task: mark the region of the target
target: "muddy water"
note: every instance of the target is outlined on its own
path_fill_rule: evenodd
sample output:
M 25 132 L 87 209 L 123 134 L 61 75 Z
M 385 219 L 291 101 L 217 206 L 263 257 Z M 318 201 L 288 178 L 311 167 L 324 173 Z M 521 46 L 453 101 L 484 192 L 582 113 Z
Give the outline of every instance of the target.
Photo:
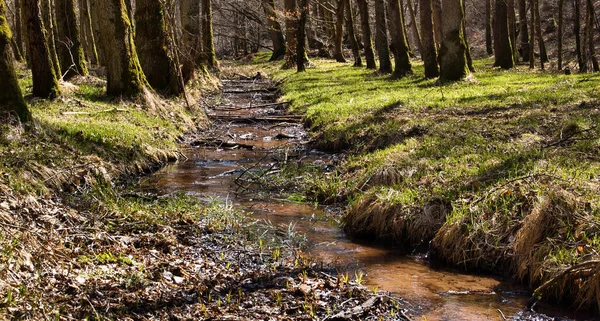
M 257 108 L 251 107 L 272 102 L 274 95 L 269 91 L 258 91 L 270 83 L 258 81 L 226 81 L 223 99 L 206 111 L 215 119 L 215 127 L 195 144 L 200 146 L 184 150 L 189 160 L 168 166 L 143 181 L 140 188 L 162 194 L 183 192 L 207 200 L 218 199 L 243 206 L 259 219 L 266 220 L 285 229 L 292 224 L 298 232 L 305 233 L 311 245 L 311 253 L 326 262 L 333 263 L 349 273 L 352 278 L 364 271 L 364 281 L 369 287 L 394 293 L 406 299 L 418 309 L 427 320 L 502 320 L 516 315 L 523 310 L 529 297 L 525 288 L 510 281 L 496 277 L 465 274 L 449 269 L 435 269 L 430 267 L 425 254 L 407 255 L 394 250 L 350 241 L 322 208 L 267 199 L 259 195 L 246 193 L 244 182 L 237 178 L 241 175 L 258 175 L 273 168 L 274 163 L 294 160 L 326 166 L 331 156 L 306 149 L 305 139 L 306 134 L 299 124 L 258 120 L 270 115 L 281 115 L 282 111 L 272 106 Z M 237 116 L 244 117 L 243 121 L 235 121 Z

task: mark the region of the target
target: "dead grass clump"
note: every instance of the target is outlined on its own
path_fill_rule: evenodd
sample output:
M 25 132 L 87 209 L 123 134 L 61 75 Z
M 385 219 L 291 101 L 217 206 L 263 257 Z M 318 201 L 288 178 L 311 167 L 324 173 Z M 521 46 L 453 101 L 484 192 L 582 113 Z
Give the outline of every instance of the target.
M 434 200 L 420 207 L 404 204 L 394 199 L 398 192 L 392 189 L 382 189 L 377 192 L 369 193 L 354 204 L 344 217 L 344 229 L 349 235 L 358 236 L 372 236 L 385 241 L 414 246 L 423 244 L 429 241 L 444 222 L 449 209 L 449 205 L 440 200 Z

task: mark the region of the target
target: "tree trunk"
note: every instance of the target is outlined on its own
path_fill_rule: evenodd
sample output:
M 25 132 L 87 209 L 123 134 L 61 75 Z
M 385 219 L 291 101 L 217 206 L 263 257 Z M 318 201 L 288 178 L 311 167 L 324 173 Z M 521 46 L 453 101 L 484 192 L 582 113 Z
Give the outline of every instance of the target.
M 353 54 L 354 62 L 354 67 L 362 67 L 362 62 L 360 54 L 360 50 L 358 42 L 356 38 L 355 30 L 354 25 L 354 17 L 351 2 L 351 0 L 344 0 L 346 8 L 346 20 L 345 18 L 346 25 L 346 29 L 348 33 L 348 37 Z
M 535 5 L 535 0 L 529 0 L 530 13 L 529 30 L 529 35 L 530 33 L 529 40 L 529 68 L 534 70 L 535 66 L 535 57 L 534 53 L 536 33 L 535 32 L 535 10 L 533 9 Z
M 513 57 L 515 64 L 519 59 L 516 43 L 516 22 L 515 5 L 514 0 L 505 0 L 507 5 L 508 13 L 508 29 Z
M 0 117 L 6 121 L 10 114 L 15 114 L 23 122 L 29 121 L 31 118 L 28 108 L 21 91 L 13 64 L 10 46 L 12 37 L 6 17 L 7 10 L 5 0 L 0 0 L 0 74 L 3 80 L 0 83 Z
M 90 63 L 97 65 L 98 63 L 98 56 L 95 41 L 94 35 L 92 31 L 92 26 L 91 17 L 87 0 L 79 0 L 79 7 L 81 30 L 81 37 L 84 49 Z
M 467 23 L 466 22 L 466 8 L 464 0 L 462 0 L 462 13 L 463 11 L 462 26 L 463 39 L 465 46 L 465 53 L 467 61 L 467 65 L 469 69 L 470 72 L 475 72 L 475 70 L 471 53 L 470 45 L 468 40 L 466 28 Z
M 391 61 L 389 51 L 389 46 L 388 42 L 384 0 L 375 0 L 376 33 L 375 35 L 376 49 L 377 50 L 380 62 L 379 72 L 385 74 L 391 73 L 392 71 Z
M 580 11 L 580 0 L 573 0 L 574 12 L 574 31 L 576 43 L 576 52 L 578 61 L 579 71 L 582 72 L 587 72 L 587 66 L 583 58 L 581 47 L 581 27 L 580 16 L 581 18 Z
M 403 77 L 409 74 L 412 74 L 412 67 L 410 61 L 408 46 L 403 26 L 404 24 L 400 8 L 399 0 L 388 0 L 389 29 L 393 48 L 395 67 L 393 74 L 394 77 L 398 78 Z
M 44 32 L 40 4 L 39 0 L 22 0 L 21 5 L 23 19 L 26 25 L 26 40 L 28 51 L 30 55 L 33 85 L 33 97 L 48 98 L 52 99 L 57 97 L 60 93 L 57 78 L 51 60 L 46 37 Z
M 527 9 L 527 5 L 526 0 L 518 0 L 519 22 L 519 38 L 520 42 L 518 50 L 520 54 L 522 61 L 527 62 L 529 61 L 529 52 L 530 40 L 528 26 Z
M 510 33 L 509 25 L 507 1 L 503 0 L 495 0 L 495 13 L 494 11 L 495 18 L 495 22 L 494 26 L 496 30 L 494 34 L 498 37 L 495 55 L 495 61 L 494 65 L 503 69 L 510 69 L 514 67 L 514 59 L 509 31 Z
M 467 63 L 466 52 L 466 48 L 462 26 L 464 15 L 462 0 L 443 0 L 444 16 L 443 25 L 443 35 L 442 44 L 440 50 L 440 77 L 442 81 L 456 81 L 465 78 L 469 73 L 469 69 Z
M 337 0 L 336 20 L 335 29 L 334 49 L 334 53 L 333 58 L 338 62 L 344 63 L 346 60 L 343 53 L 342 41 L 343 39 L 343 24 L 344 20 L 345 2 L 349 0 Z
M 404 4 L 404 0 L 397 0 L 399 1 L 399 5 L 400 15 L 402 19 L 401 20 L 403 23 L 401 27 L 402 27 L 405 37 L 409 37 L 408 36 L 406 21 L 406 17 Z M 409 54 L 410 55 L 414 55 L 413 51 L 409 42 L 407 38 L 407 46 Z M 389 11 L 388 13 L 388 21 L 389 21 L 390 17 L 389 16 Z M 388 29 L 389 28 L 391 28 L 389 24 L 390 22 L 388 22 Z M 389 40 L 393 43 L 392 39 Z
M 23 45 L 23 37 L 22 35 L 23 31 L 22 24 L 23 26 L 22 19 L 21 7 L 22 8 L 20 1 L 22 0 L 14 0 L 14 30 L 15 35 L 14 40 L 15 40 L 20 53 L 22 57 L 25 57 L 26 55 L 25 49 Z
M 493 47 L 492 28 L 492 19 L 491 10 L 492 12 L 491 0 L 485 0 L 485 24 L 486 46 L 486 51 L 489 56 L 493 55 L 494 53 Z
M 51 0 L 41 0 L 42 8 L 42 13 L 43 23 L 46 31 L 46 35 L 47 43 L 49 51 L 55 74 L 59 79 L 61 76 L 61 70 L 57 54 L 55 43 L 55 32 L 53 14 L 52 16 Z
M 422 57 L 423 54 L 423 50 L 424 52 L 423 46 L 422 39 L 417 22 L 417 20 L 415 10 L 413 4 L 411 0 L 407 0 L 407 4 L 411 18 L 411 24 L 414 36 L 415 39 L 417 43 L 417 47 Z
M 206 65 L 209 69 L 218 70 L 219 68 L 214 43 L 213 24 L 212 20 L 213 16 L 212 9 L 212 0 L 202 0 L 202 51 L 201 58 L 202 64 Z
M 564 0 L 558 0 L 558 29 L 557 40 L 558 44 L 557 55 L 557 67 L 559 71 L 563 69 L 563 42 L 564 34 L 563 36 L 564 30 L 564 11 L 563 13 L 564 5 Z
M 172 44 L 169 38 L 168 24 L 165 15 L 165 8 L 160 0 L 137 0 L 134 14 L 136 22 L 135 45 L 137 49 L 140 64 L 148 82 L 153 89 L 162 94 L 168 96 L 176 96 L 182 93 L 183 89 L 180 84 L 177 68 L 174 59 L 171 55 Z
M 538 43 L 540 54 L 540 66 L 543 71 L 544 69 L 544 63 L 548 61 L 548 58 L 544 40 L 542 35 L 541 22 L 541 18 L 539 8 L 539 1 L 541 0 L 534 0 L 535 4 L 534 8 L 535 14 L 535 27 L 536 37 L 538 41 Z
M 299 0 L 299 6 L 300 14 L 298 22 L 297 39 L 297 50 L 296 54 L 297 60 L 297 72 L 302 72 L 306 71 L 306 61 L 305 57 L 306 47 L 305 49 L 306 41 L 306 24 L 308 12 L 308 5 L 307 0 Z
M 600 67 L 595 53 L 594 30 L 595 17 L 594 8 L 594 4 L 592 0 L 587 0 L 586 3 L 587 12 L 586 17 L 586 37 L 588 42 L 588 46 L 589 56 L 592 63 L 592 67 L 594 72 L 600 72 Z
M 370 28 L 368 4 L 367 0 L 357 0 L 359 8 L 361 18 L 362 40 L 364 44 L 364 48 L 367 67 L 367 69 L 376 69 L 375 55 L 374 55 L 372 39 L 371 30 Z
M 285 57 L 286 49 L 285 39 L 283 35 L 282 28 L 277 18 L 275 4 L 275 0 L 262 0 L 263 9 L 267 18 L 267 27 L 269 31 L 271 38 L 273 46 L 273 52 L 271 56 L 270 61 L 280 60 Z
M 182 64 L 181 69 L 182 76 L 184 83 L 186 83 L 194 78 L 195 72 L 197 68 L 202 68 L 202 66 L 196 64 L 200 55 L 201 50 L 200 39 L 200 4 L 199 0 L 180 0 L 180 16 L 182 28 L 181 49 L 180 60 Z
M 11 45 L 14 59 L 18 62 L 22 62 L 24 59 L 22 55 L 14 38 L 11 38 Z
M 432 1 L 433 7 L 433 16 L 435 36 L 435 39 L 438 50 L 441 46 L 443 35 L 443 25 L 442 4 L 442 0 L 434 0 Z
M 70 79 L 77 75 L 87 75 L 88 72 L 81 42 L 80 31 L 75 11 L 75 5 L 74 0 L 55 0 L 56 9 L 57 31 L 58 49 L 57 51 L 61 67 L 61 72 L 66 80 Z
M 105 61 L 107 73 L 107 94 L 114 96 L 136 97 L 144 93 L 148 84 L 145 76 L 140 65 L 135 46 L 133 27 L 130 22 L 126 6 L 124 0 L 90 0 L 93 6 L 92 10 L 96 10 L 98 17 L 98 24 L 101 30 L 100 37 L 101 48 Z
M 425 74 L 425 78 L 434 78 L 439 76 L 439 72 L 437 58 L 437 52 L 435 43 L 433 23 L 433 13 L 432 0 L 420 0 L 420 17 L 423 46 L 422 58 L 424 62 Z
M 297 59 L 296 55 L 297 51 L 297 21 L 295 18 L 297 14 L 296 0 L 284 0 L 285 20 L 286 38 L 287 46 L 287 50 L 285 58 L 286 62 L 284 65 L 285 68 L 290 68 L 297 63 Z

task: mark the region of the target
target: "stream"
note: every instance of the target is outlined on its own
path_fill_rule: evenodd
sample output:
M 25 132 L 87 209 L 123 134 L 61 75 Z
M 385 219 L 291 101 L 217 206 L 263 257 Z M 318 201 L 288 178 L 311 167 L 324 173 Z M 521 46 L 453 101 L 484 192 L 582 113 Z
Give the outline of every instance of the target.
M 139 182 L 142 190 L 159 194 L 184 193 L 206 200 L 219 200 L 241 206 L 260 220 L 265 220 L 284 229 L 293 226 L 297 232 L 304 233 L 310 245 L 311 254 L 321 260 L 339 267 L 353 278 L 363 274 L 367 287 L 390 292 L 407 300 L 420 312 L 423 320 L 472 320 L 537 319 L 521 316 L 529 298 L 528 288 L 509 280 L 494 276 L 467 274 L 448 268 L 431 267 L 426 253 L 408 255 L 397 250 L 366 243 L 356 243 L 346 237 L 327 209 L 309 204 L 300 204 L 274 199 L 251 193 L 244 193 L 245 187 L 240 175 L 259 175 L 272 169 L 275 163 L 293 161 L 309 163 L 326 168 L 335 160 L 336 156 L 309 149 L 307 142 L 307 135 L 300 122 L 300 118 L 285 112 L 285 103 L 275 103 L 278 95 L 271 80 L 259 79 L 223 80 L 222 96 L 206 110 L 214 125 L 202 138 L 195 140 L 183 152 L 189 160 L 169 165 Z M 548 306 L 541 306 L 540 311 L 549 315 L 558 315 L 576 318 L 565 311 L 555 310 Z

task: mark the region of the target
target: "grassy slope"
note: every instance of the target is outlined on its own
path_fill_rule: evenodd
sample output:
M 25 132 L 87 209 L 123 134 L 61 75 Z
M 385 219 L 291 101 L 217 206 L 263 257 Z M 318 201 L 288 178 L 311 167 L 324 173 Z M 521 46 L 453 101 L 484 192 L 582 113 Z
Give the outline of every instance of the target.
M 426 244 L 433 239 L 432 249 L 440 258 L 469 269 L 483 269 L 512 275 L 536 287 L 546 281 L 558 276 L 542 293 L 548 297 L 563 298 L 598 307 L 600 292 L 595 286 L 600 278 L 600 266 L 594 263 L 593 268 L 581 263 L 599 259 L 600 244 L 599 123 L 600 74 L 565 75 L 529 71 L 523 67 L 509 71 L 492 70 L 490 60 L 478 60 L 475 80 L 439 86 L 435 81 L 422 79 L 422 65 L 415 65 L 415 76 L 393 81 L 364 69 L 324 60 L 313 60 L 313 68 L 302 74 L 279 70 L 265 63 L 265 57 L 259 56 L 255 59 L 260 68 L 286 79 L 283 85 L 284 99 L 292 101 L 294 111 L 303 112 L 320 148 L 347 151 L 352 155 L 336 175 L 316 184 L 311 192 L 325 200 L 346 198 L 351 201 L 345 217 L 345 230 L 351 234 L 379 238 L 411 246 Z M 559 274 L 572 266 L 577 267 L 569 273 Z

